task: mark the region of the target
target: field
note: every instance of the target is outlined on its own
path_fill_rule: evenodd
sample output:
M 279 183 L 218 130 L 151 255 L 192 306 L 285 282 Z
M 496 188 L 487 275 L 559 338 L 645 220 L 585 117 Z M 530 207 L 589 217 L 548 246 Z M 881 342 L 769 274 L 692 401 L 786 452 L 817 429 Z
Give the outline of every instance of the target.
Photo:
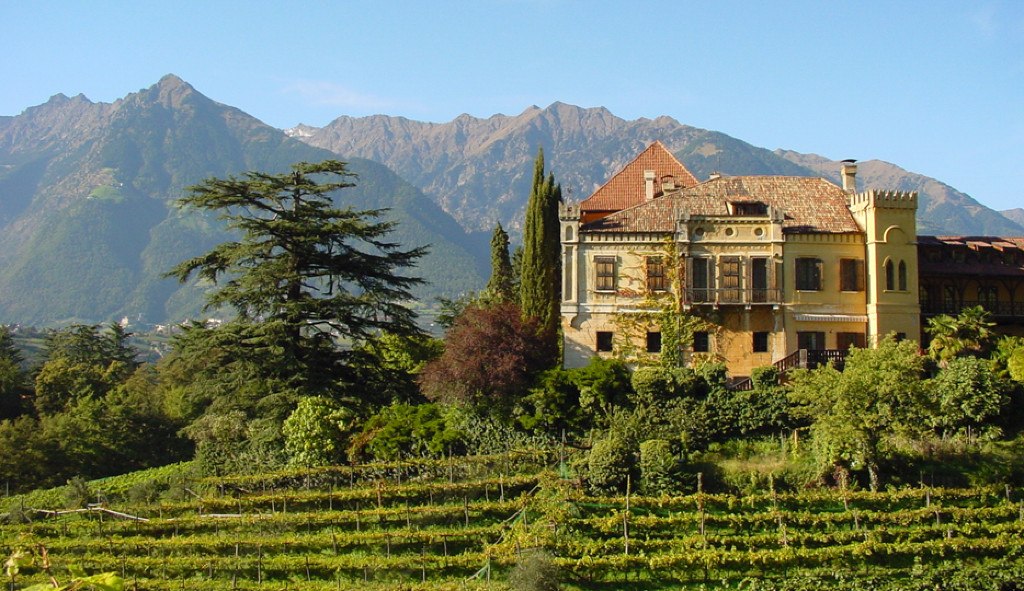
M 57 573 L 74 564 L 90 573 L 113 572 L 123 577 L 127 589 L 506 589 L 512 571 L 517 587 L 541 589 L 555 568 L 563 589 L 680 589 L 685 588 L 818 589 L 824 584 L 836 589 L 1015 589 L 1013 581 L 1024 581 L 1024 492 L 1002 487 L 963 489 L 912 488 L 883 492 L 820 490 L 743 496 L 700 494 L 677 497 L 591 497 L 557 462 L 557 453 L 540 452 L 352 467 L 347 466 L 246 476 L 190 479 L 185 465 L 90 483 L 93 503 L 69 513 L 61 509 L 73 488 L 7 499 L 6 522 L 0 529 L 4 556 L 19 548 L 46 549 Z M 14 589 L 45 581 L 45 572 L 29 567 L 8 582 Z

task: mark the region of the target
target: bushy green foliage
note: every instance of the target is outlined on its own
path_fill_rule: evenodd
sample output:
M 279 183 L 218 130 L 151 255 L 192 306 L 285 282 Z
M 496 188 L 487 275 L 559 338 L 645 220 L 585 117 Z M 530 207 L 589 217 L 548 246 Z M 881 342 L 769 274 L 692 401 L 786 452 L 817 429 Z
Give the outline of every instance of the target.
M 647 495 L 658 495 L 678 492 L 678 484 L 675 477 L 676 455 L 672 453 L 672 447 L 669 441 L 662 439 L 652 439 L 642 443 L 639 448 L 640 492 Z
M 617 408 L 629 406 L 630 402 L 629 398 L 632 391 L 630 370 L 622 360 L 612 358 L 608 359 L 594 357 L 587 366 L 574 371 L 572 379 L 579 389 L 580 406 L 586 412 L 592 415 L 599 426 L 607 426 L 610 414 Z
M 586 466 L 586 480 L 590 490 L 597 494 L 622 494 L 626 489 L 627 484 L 632 477 L 635 467 L 635 459 L 627 441 L 619 434 L 613 431 L 596 441 L 587 455 Z
M 559 587 L 559 571 L 552 555 L 545 550 L 535 549 L 523 552 L 519 557 L 515 566 L 510 573 L 508 582 L 511 591 L 557 591 Z
M 560 437 L 563 433 L 572 438 L 585 432 L 593 422 L 591 416 L 580 406 L 580 387 L 576 379 L 579 370 L 565 370 L 561 368 L 553 368 L 545 371 L 539 375 L 528 396 L 524 401 L 521 412 L 517 418 L 519 425 L 528 431 L 540 432 L 553 437 Z
M 976 430 L 984 430 L 986 421 L 998 415 L 1009 400 L 1008 395 L 1010 384 L 1001 379 L 994 370 L 992 362 L 974 357 L 951 358 L 934 378 L 929 381 L 928 391 L 931 397 L 931 421 L 935 428 L 947 433 L 970 427 Z
M 303 467 L 314 467 L 338 463 L 341 459 L 348 432 L 352 427 L 353 412 L 342 407 L 331 399 L 315 396 L 300 399 L 295 410 L 283 423 L 282 430 L 285 437 L 285 451 L 289 458 L 289 465 Z
M 6 326 L 0 325 L 0 420 L 7 419 L 13 419 L 26 410 L 22 400 L 29 397 L 31 392 L 29 375 L 22 365 L 25 358 L 15 345 L 10 331 Z
M 405 457 L 437 457 L 446 453 L 462 453 L 465 443 L 465 434 L 461 428 L 461 420 L 456 411 L 439 404 L 428 403 L 419 405 L 395 404 L 384 408 L 364 423 L 362 433 L 356 436 L 348 451 L 349 458 L 354 461 L 371 460 L 384 461 L 395 460 Z
M 352 398 L 362 402 L 362 407 L 373 408 L 394 403 L 418 404 L 427 401 L 420 391 L 417 380 L 426 364 L 439 358 L 445 349 L 443 341 L 422 334 L 414 335 L 399 335 L 385 332 L 372 337 L 360 346 L 354 358 L 353 368 L 356 376 L 353 382 Z
M 796 373 L 793 379 L 792 397 L 800 406 L 797 413 L 812 422 L 811 431 L 819 463 L 823 472 L 866 468 L 873 489 L 879 485 L 879 464 L 883 457 L 883 446 L 887 437 L 899 434 L 920 434 L 927 423 L 923 395 L 924 358 L 918 354 L 916 343 L 889 338 L 881 341 L 876 349 L 852 349 L 842 373 L 830 366 Z
M 943 363 L 960 356 L 987 356 L 995 345 L 996 335 L 992 330 L 995 325 L 991 320 L 991 314 L 979 305 L 962 310 L 956 317 L 942 314 L 929 319 L 925 330 L 930 335 L 929 354 Z

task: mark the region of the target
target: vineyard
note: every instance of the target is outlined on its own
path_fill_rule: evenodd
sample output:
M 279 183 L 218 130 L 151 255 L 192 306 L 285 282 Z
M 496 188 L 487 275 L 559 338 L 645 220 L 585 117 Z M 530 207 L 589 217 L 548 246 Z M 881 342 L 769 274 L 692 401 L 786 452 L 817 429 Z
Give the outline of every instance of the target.
M 91 484 L 101 502 L 70 510 L 61 508 L 61 495 L 9 498 L 0 540 L 5 557 L 18 548 L 46 549 L 56 571 L 72 564 L 90 573 L 111 572 L 123 577 L 127 589 L 502 589 L 524 556 L 541 555 L 557 567 L 562 588 L 605 589 L 735 588 L 752 589 L 842 588 L 1015 589 L 1013 581 L 1024 581 L 1024 492 L 1008 488 L 939 489 L 923 487 L 884 492 L 822 490 L 742 496 L 699 493 L 680 497 L 591 497 L 560 468 L 555 453 L 505 454 L 494 456 L 319 469 L 234 477 L 189 479 L 182 470 L 160 472 L 165 492 L 158 501 L 132 502 L 124 491 L 146 480 L 138 475 Z M 10 589 L 46 581 L 42 570 L 26 569 L 7 581 Z

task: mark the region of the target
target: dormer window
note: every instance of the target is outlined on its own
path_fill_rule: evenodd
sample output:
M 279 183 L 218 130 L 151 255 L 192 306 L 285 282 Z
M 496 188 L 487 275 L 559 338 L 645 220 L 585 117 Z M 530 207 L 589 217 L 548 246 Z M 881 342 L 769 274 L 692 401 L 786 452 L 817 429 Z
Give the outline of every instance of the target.
M 757 201 L 737 201 L 728 203 L 730 215 L 737 216 L 763 216 L 767 215 L 767 204 Z

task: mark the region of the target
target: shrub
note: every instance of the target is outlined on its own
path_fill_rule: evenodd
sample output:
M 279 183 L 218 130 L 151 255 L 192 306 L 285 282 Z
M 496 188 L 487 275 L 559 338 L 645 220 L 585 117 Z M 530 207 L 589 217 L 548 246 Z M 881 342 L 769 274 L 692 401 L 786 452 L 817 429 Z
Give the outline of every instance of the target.
M 625 491 L 633 466 L 632 455 L 624 438 L 620 435 L 613 432 L 595 443 L 587 456 L 587 481 L 592 491 L 599 494 L 619 494 Z
M 672 452 L 670 442 L 663 439 L 652 439 L 640 444 L 640 489 L 644 494 L 653 495 L 667 494 L 675 491 L 677 487 L 674 476 L 676 459 Z
M 532 550 L 522 554 L 509 575 L 509 586 L 514 591 L 554 591 L 558 589 L 558 569 L 551 554 L 542 550 Z

